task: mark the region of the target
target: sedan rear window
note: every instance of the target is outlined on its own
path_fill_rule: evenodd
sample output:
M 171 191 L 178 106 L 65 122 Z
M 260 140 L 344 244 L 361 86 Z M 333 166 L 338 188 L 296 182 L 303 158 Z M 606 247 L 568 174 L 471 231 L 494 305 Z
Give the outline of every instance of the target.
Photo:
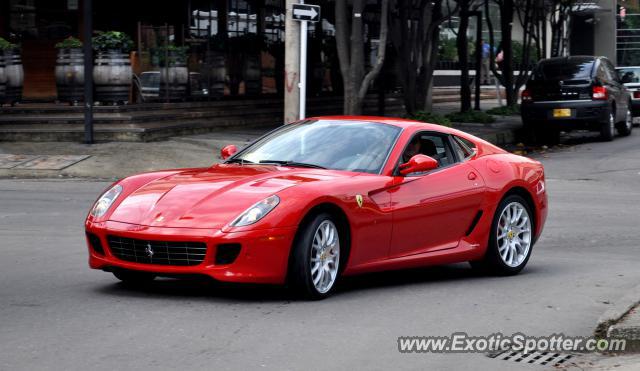
M 588 80 L 591 78 L 591 74 L 594 63 L 593 61 L 585 61 L 583 62 L 566 62 L 544 63 L 540 64 L 534 73 L 534 78 L 538 80 L 558 80 L 562 81 L 571 80 Z
M 638 67 L 633 67 L 631 68 L 621 68 L 617 69 L 617 72 L 620 79 L 625 83 L 640 83 L 640 68 Z

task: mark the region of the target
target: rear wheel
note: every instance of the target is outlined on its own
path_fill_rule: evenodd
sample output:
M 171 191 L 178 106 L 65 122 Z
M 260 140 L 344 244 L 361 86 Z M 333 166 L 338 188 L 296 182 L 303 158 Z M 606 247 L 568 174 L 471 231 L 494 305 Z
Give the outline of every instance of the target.
M 622 136 L 627 136 L 631 134 L 633 127 L 633 117 L 631 112 L 629 108 L 627 108 L 625 117 L 625 121 L 619 123 L 617 130 L 619 135 Z
M 317 215 L 304 225 L 294 243 L 290 268 L 290 283 L 295 290 L 304 297 L 312 299 L 321 299 L 329 296 L 334 289 L 340 273 L 341 263 L 341 242 L 345 242 L 341 236 L 335 220 L 329 213 L 322 213 Z
M 145 272 L 134 271 L 124 270 L 113 271 L 114 276 L 120 280 L 124 283 L 131 284 L 141 284 L 150 282 L 155 279 L 155 275 Z
M 513 275 L 519 273 L 526 265 L 530 257 L 533 244 L 533 226 L 532 213 L 526 201 L 520 195 L 510 195 L 501 201 L 496 211 L 492 224 L 489 243 L 483 260 L 470 262 L 472 266 L 492 274 L 503 275 Z
M 603 141 L 611 141 L 614 139 L 615 133 L 615 113 L 613 108 L 609 114 L 609 116 L 608 121 L 604 122 L 601 127 L 600 136 Z

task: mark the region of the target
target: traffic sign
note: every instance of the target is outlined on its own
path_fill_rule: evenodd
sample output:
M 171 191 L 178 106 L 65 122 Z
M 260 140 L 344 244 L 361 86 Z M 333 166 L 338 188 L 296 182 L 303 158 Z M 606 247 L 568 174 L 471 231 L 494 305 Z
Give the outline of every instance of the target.
M 318 22 L 320 19 L 320 6 L 313 5 L 299 4 L 293 4 L 292 11 L 292 15 L 294 20 L 303 21 Z

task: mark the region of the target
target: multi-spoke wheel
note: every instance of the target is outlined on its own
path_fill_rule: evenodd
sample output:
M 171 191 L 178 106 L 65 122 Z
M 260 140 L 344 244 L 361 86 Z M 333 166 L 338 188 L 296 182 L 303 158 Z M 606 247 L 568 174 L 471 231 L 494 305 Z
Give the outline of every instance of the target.
M 520 195 L 510 195 L 501 201 L 494 216 L 490 238 L 486 253 L 483 260 L 472 262 L 473 266 L 488 270 L 493 273 L 506 275 L 519 273 L 526 264 L 530 256 L 533 243 L 534 224 L 532 219 L 533 215 L 526 201 Z
M 322 213 L 303 225 L 294 243 L 290 268 L 290 279 L 292 286 L 305 296 L 314 299 L 320 299 L 328 296 L 334 287 L 340 273 L 341 264 L 341 236 L 335 220 L 330 214 Z

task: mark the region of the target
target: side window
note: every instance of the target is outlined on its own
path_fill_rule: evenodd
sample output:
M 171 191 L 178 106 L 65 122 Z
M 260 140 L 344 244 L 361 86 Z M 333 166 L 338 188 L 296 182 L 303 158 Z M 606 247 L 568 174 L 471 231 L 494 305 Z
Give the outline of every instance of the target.
M 430 132 L 423 132 L 415 135 L 407 146 L 406 146 L 402 156 L 400 162 L 407 162 L 412 157 L 417 154 L 423 154 L 431 157 L 438 161 L 440 167 L 445 167 L 455 163 L 456 159 L 447 136 L 448 135 Z
M 458 155 L 459 160 L 465 160 L 473 156 L 475 152 L 475 144 L 463 138 L 453 135 L 454 142 L 454 149 Z
M 605 61 L 605 65 L 607 69 L 611 81 L 619 82 L 619 78 L 613 66 L 610 61 L 606 60 Z

